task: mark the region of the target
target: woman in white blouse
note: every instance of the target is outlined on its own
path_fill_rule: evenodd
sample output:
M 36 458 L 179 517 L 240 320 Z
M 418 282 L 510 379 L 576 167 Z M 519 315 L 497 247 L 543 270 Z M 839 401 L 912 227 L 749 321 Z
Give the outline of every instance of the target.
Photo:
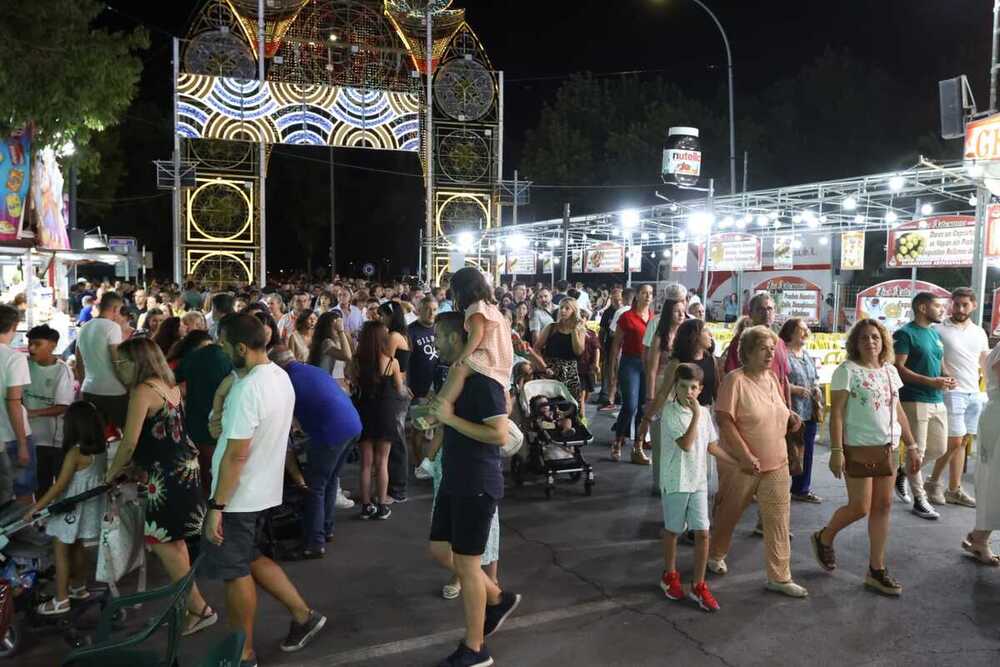
M 831 571 L 837 566 L 833 542 L 840 531 L 867 516 L 870 547 L 869 571 L 865 580 L 865 587 L 881 594 L 897 596 L 903 591 L 901 585 L 889 575 L 885 565 L 885 550 L 888 534 L 898 448 L 900 437 L 911 453 L 910 465 L 919 468 L 921 463 L 914 439 L 898 398 L 902 382 L 892 362 L 893 357 L 892 340 L 884 326 L 876 320 L 866 319 L 856 323 L 849 333 L 846 344 L 847 360 L 836 369 L 831 382 L 831 415 L 830 422 L 831 444 L 830 468 L 835 477 L 847 479 L 848 503 L 837 509 L 826 526 L 812 535 L 811 541 L 815 557 L 824 570 Z M 891 450 L 888 476 L 854 477 L 844 474 L 845 448 L 887 447 Z

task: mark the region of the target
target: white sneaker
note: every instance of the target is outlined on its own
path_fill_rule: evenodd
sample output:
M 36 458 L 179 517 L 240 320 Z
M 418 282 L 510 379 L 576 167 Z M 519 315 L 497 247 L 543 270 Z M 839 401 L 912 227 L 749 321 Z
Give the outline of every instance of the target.
M 442 598 L 449 600 L 457 599 L 461 593 L 461 583 L 459 582 L 454 584 L 448 583 L 442 587 Z
M 425 457 L 415 469 L 415 475 L 417 479 L 426 480 L 433 478 L 433 462 L 429 459 Z
M 715 560 L 711 559 L 707 559 L 707 569 L 712 572 L 719 575 L 724 575 L 729 571 L 724 559 Z
M 808 597 L 808 591 L 803 587 L 797 584 L 793 581 L 785 582 L 778 582 L 768 581 L 765 588 L 769 591 L 776 592 L 794 598 L 803 598 Z
M 355 506 L 355 502 L 345 496 L 342 491 L 338 493 L 335 503 L 335 507 L 338 509 L 350 509 Z

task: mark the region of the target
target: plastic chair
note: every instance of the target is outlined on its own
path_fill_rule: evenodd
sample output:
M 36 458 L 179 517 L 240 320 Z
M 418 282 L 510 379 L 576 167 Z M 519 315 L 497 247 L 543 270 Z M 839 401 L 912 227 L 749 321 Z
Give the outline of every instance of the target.
M 85 666 L 102 667 L 134 666 L 151 667 L 174 667 L 177 663 L 177 646 L 185 616 L 189 592 L 193 584 L 196 570 L 201 558 L 199 557 L 192 565 L 188 574 L 178 582 L 154 590 L 111 599 L 102 611 L 92 646 L 78 649 L 69 654 L 62 662 L 63 666 L 81 667 Z M 168 600 L 167 607 L 152 619 L 135 635 L 118 639 L 110 638 L 115 618 L 121 618 L 123 609 L 160 600 Z M 135 648 L 145 642 L 162 626 L 167 626 L 167 645 L 165 650 Z
M 203 658 L 197 663 L 197 667 L 239 667 L 245 640 L 245 634 L 241 630 L 229 635 L 221 642 L 213 647 L 210 653 Z

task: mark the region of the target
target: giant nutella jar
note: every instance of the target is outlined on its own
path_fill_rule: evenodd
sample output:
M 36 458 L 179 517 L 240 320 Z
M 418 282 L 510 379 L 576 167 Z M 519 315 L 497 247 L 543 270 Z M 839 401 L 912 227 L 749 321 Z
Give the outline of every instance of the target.
M 663 149 L 662 177 L 665 183 L 674 183 L 680 186 L 691 187 L 697 184 L 700 176 L 702 155 L 699 138 L 699 129 L 690 127 L 673 127 L 668 129 L 668 137 Z

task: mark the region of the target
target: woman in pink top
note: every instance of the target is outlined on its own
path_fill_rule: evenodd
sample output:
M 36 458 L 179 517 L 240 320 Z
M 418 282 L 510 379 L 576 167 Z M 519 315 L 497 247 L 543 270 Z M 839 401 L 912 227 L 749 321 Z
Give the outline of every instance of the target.
M 446 382 L 439 395 L 440 401 L 452 404 L 457 400 L 469 372 L 475 372 L 494 380 L 506 391 L 510 383 L 513 360 L 513 350 L 510 326 L 496 305 L 491 289 L 484 274 L 476 268 L 466 267 L 455 273 L 451 281 L 451 288 L 456 309 L 465 312 L 465 328 L 468 334 L 466 345 L 460 357 L 452 365 Z
M 725 560 L 737 522 L 756 495 L 763 524 L 768 590 L 799 598 L 808 596 L 806 589 L 793 582 L 790 570 L 790 539 L 789 534 L 790 478 L 785 437 L 787 431 L 801 429 L 801 422 L 786 406 L 778 379 L 770 369 L 778 337 L 766 326 L 754 326 L 745 330 L 739 339 L 741 368 L 730 372 L 722 381 L 715 409 L 723 446 L 740 464 L 738 470 L 730 470 L 719 478 L 725 479 L 726 488 L 721 491 L 715 513 L 708 566 L 714 573 L 723 574 L 727 571 Z

